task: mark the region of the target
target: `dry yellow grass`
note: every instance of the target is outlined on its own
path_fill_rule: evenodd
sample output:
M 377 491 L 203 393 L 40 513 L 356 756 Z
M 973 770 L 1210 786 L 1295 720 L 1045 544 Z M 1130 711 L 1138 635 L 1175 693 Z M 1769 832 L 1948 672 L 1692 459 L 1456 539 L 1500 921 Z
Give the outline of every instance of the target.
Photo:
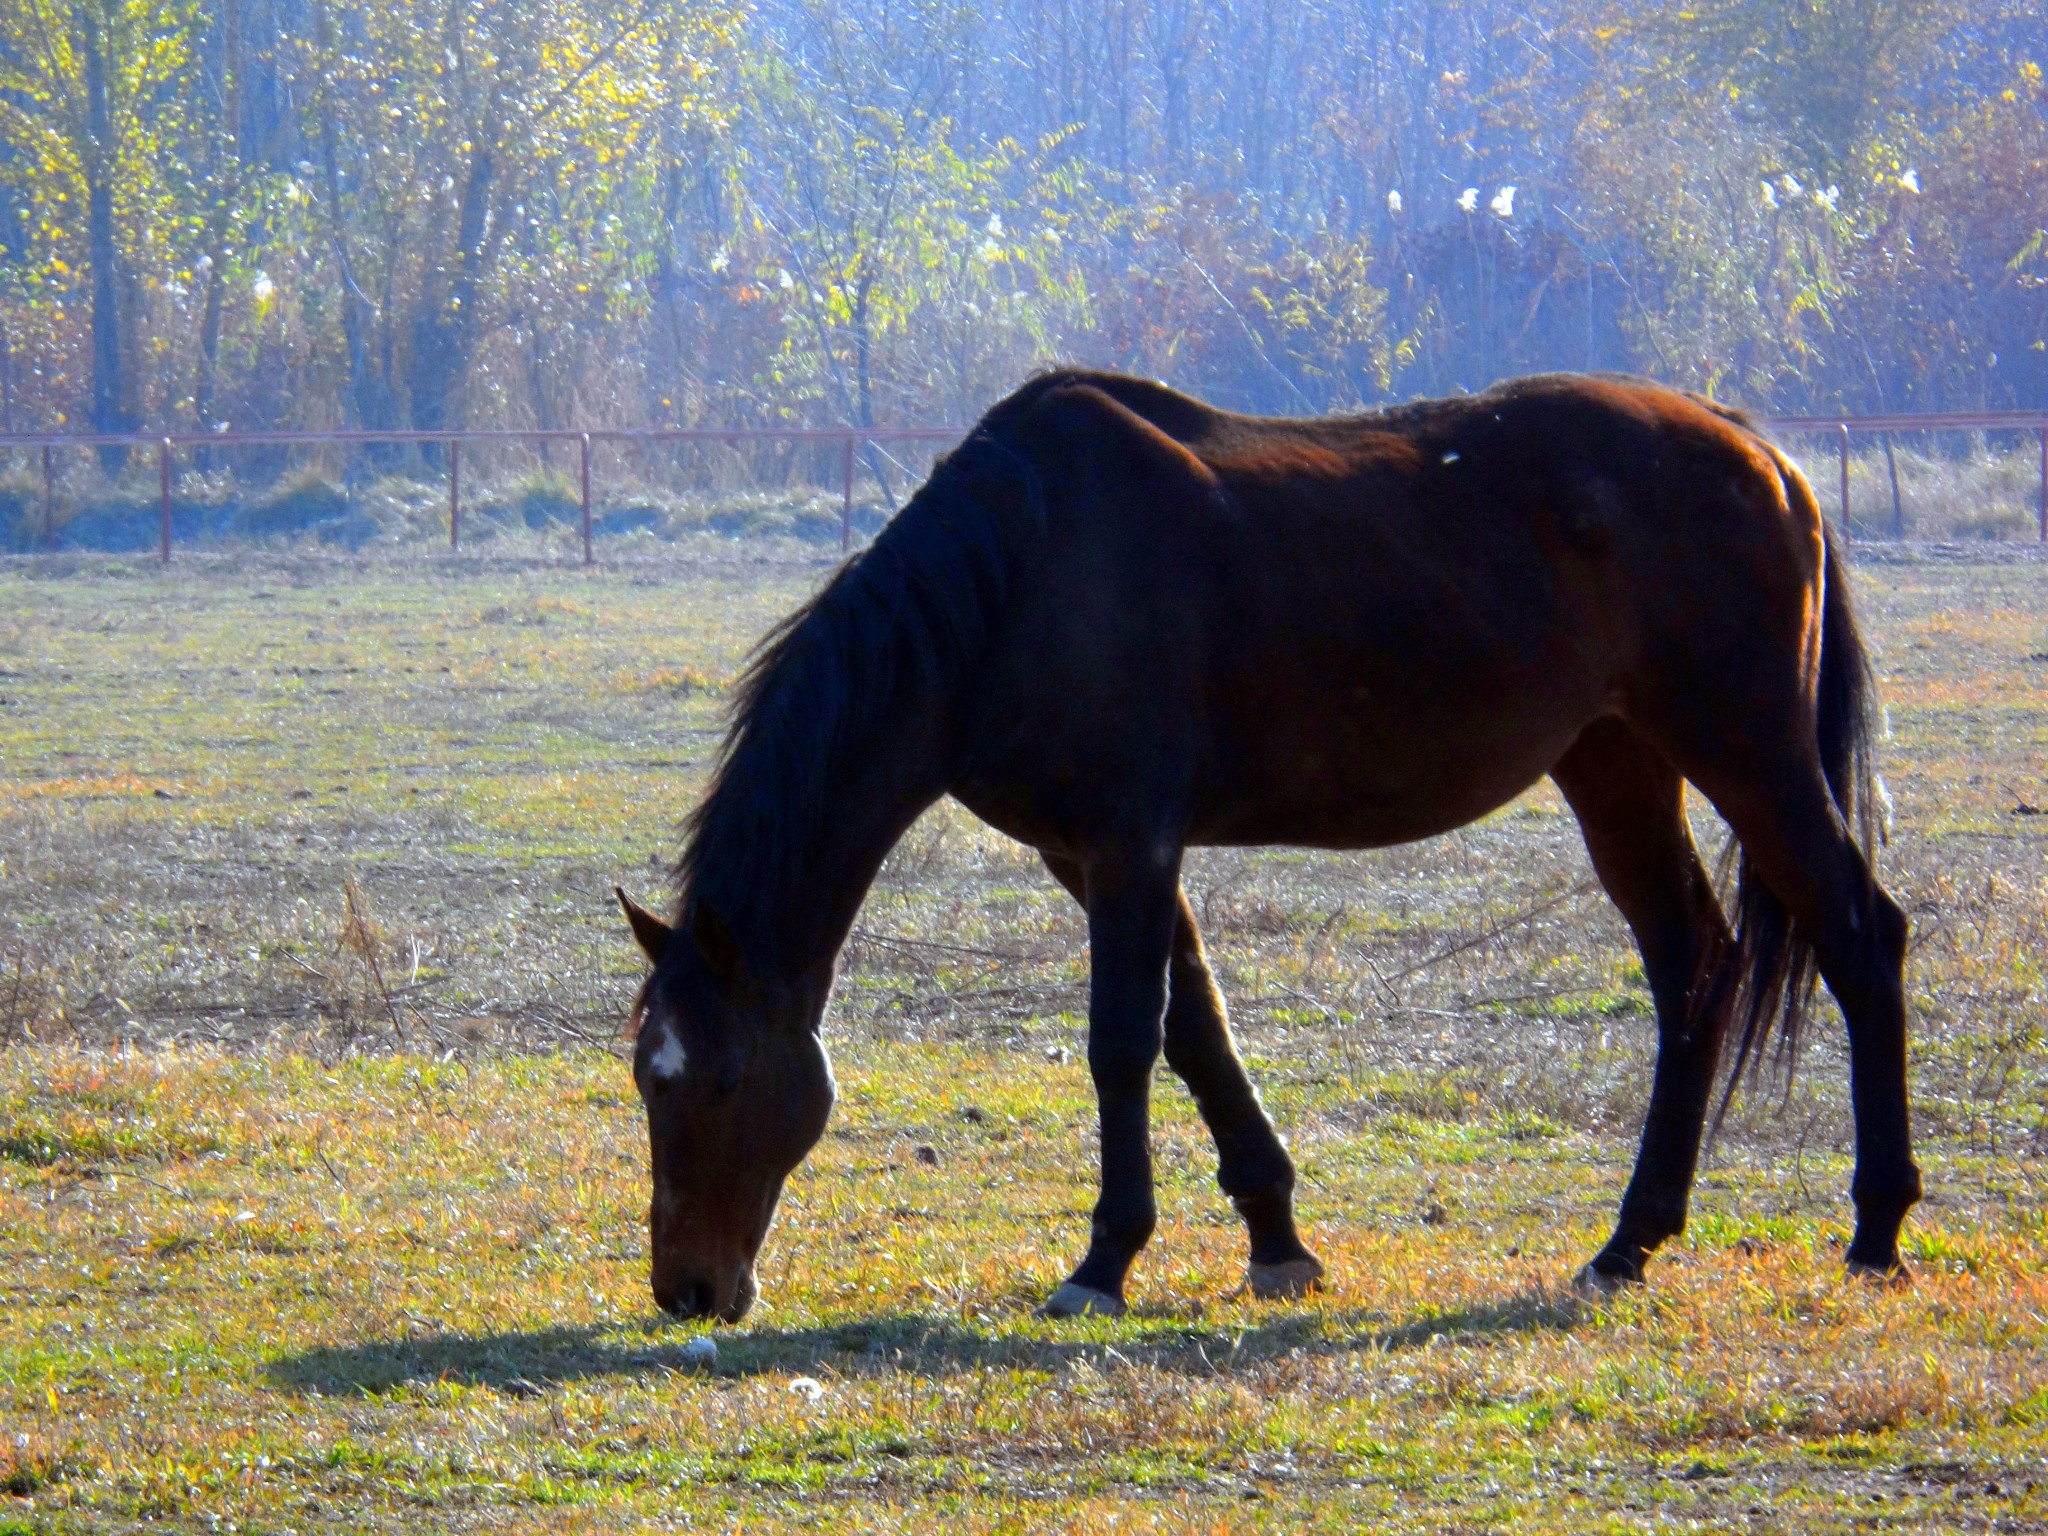
M 1257 1074 L 1302 1163 L 1304 1209 L 1333 1285 L 1303 1306 L 1235 1299 L 1242 1245 L 1184 1094 L 1159 1092 L 1163 1220 L 1123 1321 L 1047 1324 L 1030 1309 L 1079 1252 L 1092 1195 L 1091 1102 L 1079 1056 L 1080 924 L 1029 857 L 944 808 L 911 833 L 870 900 L 830 1024 L 844 1096 L 831 1133 L 795 1180 L 763 1265 L 765 1304 L 702 1371 L 645 1294 L 643 1133 L 614 1038 L 637 965 L 605 894 L 621 872 L 655 887 L 745 642 L 821 572 L 798 551 L 689 569 L 183 567 L 164 577 L 16 564 L 0 579 L 0 1201 L 0 1530 L 193 1529 L 1511 1530 L 2048 1528 L 2048 1049 L 2042 1041 L 2048 873 L 2048 793 L 2048 565 L 1869 560 L 1857 574 L 1893 714 L 1886 766 L 1899 811 L 1887 877 L 1915 915 L 1915 1086 L 1932 1196 L 1908 1228 L 1916 1284 L 1896 1292 L 1843 1281 L 1847 1119 L 1828 1019 L 1791 1095 L 1748 1098 L 1702 1178 L 1692 1229 L 1640 1293 L 1584 1310 L 1558 1288 L 1605 1232 L 1646 1084 L 1647 1003 L 1620 925 L 1592 891 L 1569 819 L 1544 791 L 1451 840 L 1362 858 L 1206 853 L 1190 882 Z

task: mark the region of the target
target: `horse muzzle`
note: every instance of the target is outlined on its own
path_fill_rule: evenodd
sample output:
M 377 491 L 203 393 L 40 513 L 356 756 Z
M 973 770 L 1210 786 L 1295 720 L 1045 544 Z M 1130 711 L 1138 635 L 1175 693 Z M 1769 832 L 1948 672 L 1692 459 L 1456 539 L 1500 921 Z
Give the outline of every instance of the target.
M 686 1273 L 675 1277 L 657 1273 L 651 1278 L 654 1298 L 662 1310 L 681 1319 L 692 1320 L 710 1317 L 727 1324 L 736 1324 L 746 1316 L 757 1298 L 757 1286 L 750 1266 L 742 1266 L 725 1277 Z

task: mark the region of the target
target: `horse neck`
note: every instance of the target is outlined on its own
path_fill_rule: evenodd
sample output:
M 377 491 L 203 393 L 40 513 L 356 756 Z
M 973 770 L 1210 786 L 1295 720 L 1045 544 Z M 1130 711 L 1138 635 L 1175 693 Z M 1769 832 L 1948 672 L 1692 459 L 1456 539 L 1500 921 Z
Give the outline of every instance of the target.
M 702 892 L 731 924 L 745 949 L 764 958 L 770 968 L 789 976 L 829 975 L 882 861 L 909 827 L 947 788 L 935 751 L 928 749 L 937 733 L 902 721 L 855 760 L 836 765 L 831 802 L 780 882 L 742 882 L 739 889 Z
M 829 969 L 882 859 L 915 817 L 948 787 L 948 722 L 955 697 L 993 630 L 1016 544 L 1042 525 L 1034 478 L 1018 471 L 1015 452 L 986 445 L 948 460 L 859 559 L 849 564 L 781 630 L 748 678 L 731 749 L 703 809 L 683 866 L 694 893 L 725 914 L 741 941 L 775 964 Z

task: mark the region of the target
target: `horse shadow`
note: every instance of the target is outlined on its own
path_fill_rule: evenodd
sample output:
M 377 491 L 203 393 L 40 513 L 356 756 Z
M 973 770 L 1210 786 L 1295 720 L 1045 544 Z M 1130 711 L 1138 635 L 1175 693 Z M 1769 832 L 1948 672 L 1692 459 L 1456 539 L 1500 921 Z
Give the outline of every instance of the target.
M 1500 1302 L 1419 1314 L 1396 1322 L 1367 1311 L 1274 1317 L 1236 1328 L 1134 1313 L 1137 1326 L 1106 1338 L 1093 1326 L 1077 1339 L 973 1325 L 933 1312 L 888 1313 L 833 1326 L 752 1329 L 716 1334 L 717 1358 L 708 1364 L 690 1353 L 700 1333 L 657 1319 L 613 1325 L 470 1333 L 427 1333 L 316 1348 L 278 1357 L 264 1368 L 271 1386 L 303 1396 L 374 1395 L 442 1383 L 488 1388 L 514 1396 L 540 1396 L 553 1387 L 585 1381 L 650 1379 L 684 1374 L 729 1379 L 794 1372 L 846 1376 L 886 1372 L 932 1377 L 967 1371 L 1013 1369 L 1053 1372 L 1137 1365 L 1186 1376 L 1230 1376 L 1284 1357 L 1386 1353 L 1521 1334 L 1571 1331 L 1584 1315 L 1583 1303 L 1568 1295 L 1533 1289 Z

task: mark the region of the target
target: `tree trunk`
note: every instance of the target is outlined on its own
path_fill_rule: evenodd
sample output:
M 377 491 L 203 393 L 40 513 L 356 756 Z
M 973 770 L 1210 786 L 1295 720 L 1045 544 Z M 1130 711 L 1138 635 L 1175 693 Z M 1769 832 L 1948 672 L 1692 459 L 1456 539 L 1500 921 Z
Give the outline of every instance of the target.
M 93 352 L 91 425 L 95 432 L 110 433 L 127 429 L 121 345 L 111 183 L 114 157 L 113 128 L 106 78 L 105 44 L 97 16 L 89 3 L 78 10 L 86 76 L 89 144 L 86 166 L 88 201 L 88 236 L 92 302 L 91 325 Z M 100 459 L 109 472 L 116 472 L 126 461 L 124 450 L 103 448 Z
M 199 356 L 194 388 L 194 418 L 198 431 L 215 430 L 214 405 L 223 292 L 224 241 L 217 226 L 209 235 L 207 254 L 206 294 L 201 327 Z M 211 453 L 202 448 L 196 458 L 197 466 L 203 471 L 211 468 Z
M 646 382 L 648 419 L 661 424 L 672 424 L 682 415 L 683 294 L 676 254 L 684 169 L 679 155 L 672 155 L 662 174 L 660 205 L 650 289 L 651 306 Z
M 382 374 L 372 370 L 369 354 L 370 317 L 375 307 L 361 289 L 351 257 L 341 193 L 334 117 L 335 105 L 323 82 L 319 108 L 320 144 L 330 235 L 340 281 L 340 315 L 349 364 L 349 399 L 358 428 L 371 431 L 388 430 L 395 425 L 387 362 Z M 314 5 L 316 40 L 323 59 L 331 51 L 331 32 L 326 5 Z M 373 462 L 388 463 L 393 457 L 388 449 L 370 451 Z
M 868 287 L 864 280 L 857 291 L 853 314 L 857 351 L 858 412 L 861 426 L 870 429 L 874 427 L 870 362 L 870 335 L 868 317 Z M 864 447 L 864 455 L 870 472 L 876 481 L 886 508 L 893 510 L 895 504 L 893 490 L 877 446 L 870 441 Z
M 543 431 L 553 431 L 559 426 L 548 382 L 549 346 L 541 314 L 531 313 L 525 317 L 527 340 L 526 367 L 536 426 Z M 544 466 L 552 470 L 551 440 L 543 438 L 538 441 L 539 455 Z
M 465 179 L 459 211 L 456 258 L 452 275 L 442 268 L 447 285 L 443 299 L 440 283 L 430 278 L 423 288 L 413 321 L 410 395 L 413 428 L 424 431 L 439 431 L 451 426 L 478 332 L 486 218 L 494 174 L 494 157 L 489 146 L 478 144 Z
M 224 282 L 223 270 L 233 207 L 239 196 L 245 145 L 241 139 L 243 62 L 242 18 L 239 0 L 227 0 L 223 7 L 219 51 L 203 56 L 208 88 L 218 96 L 228 132 L 211 136 L 204 180 L 210 205 L 205 242 L 206 286 L 193 395 L 194 422 L 199 431 L 212 431 Z M 202 446 L 195 455 L 195 465 L 203 472 L 212 468 L 212 451 Z

